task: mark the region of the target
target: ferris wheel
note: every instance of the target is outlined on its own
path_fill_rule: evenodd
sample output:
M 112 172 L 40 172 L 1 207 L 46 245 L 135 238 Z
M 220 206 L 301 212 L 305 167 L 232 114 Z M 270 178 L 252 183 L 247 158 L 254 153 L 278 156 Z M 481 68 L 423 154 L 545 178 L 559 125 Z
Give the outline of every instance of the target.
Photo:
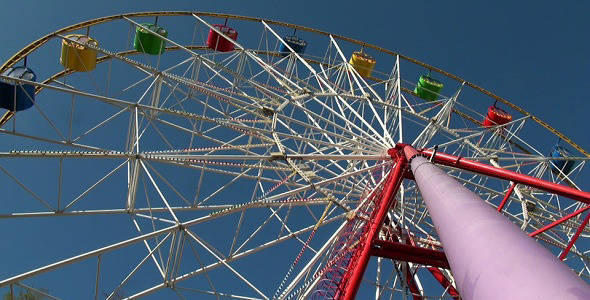
M 390 50 L 338 35 L 297 25 L 251 17 L 199 12 L 146 12 L 112 16 L 82 22 L 48 34 L 22 49 L 1 67 L 0 86 L 0 174 L 3 197 L 0 216 L 3 231 L 9 232 L 0 279 L 0 292 L 16 294 L 19 289 L 54 299 L 68 298 L 293 299 L 373 298 L 378 299 L 448 299 L 469 298 L 464 277 L 456 276 L 461 263 L 452 255 L 439 218 L 461 219 L 470 209 L 435 217 L 424 186 L 419 181 L 416 162 L 429 165 L 480 197 L 480 202 L 533 239 L 586 283 L 590 282 L 588 214 L 590 195 L 575 185 L 590 154 L 567 137 L 518 106 L 450 73 Z M 498 232 L 485 225 L 460 238 L 467 253 L 477 242 L 468 236 Z M 501 250 L 525 257 L 531 254 L 516 246 Z M 498 262 L 480 260 L 476 264 L 493 265 Z M 456 225 L 468 229 L 471 220 Z

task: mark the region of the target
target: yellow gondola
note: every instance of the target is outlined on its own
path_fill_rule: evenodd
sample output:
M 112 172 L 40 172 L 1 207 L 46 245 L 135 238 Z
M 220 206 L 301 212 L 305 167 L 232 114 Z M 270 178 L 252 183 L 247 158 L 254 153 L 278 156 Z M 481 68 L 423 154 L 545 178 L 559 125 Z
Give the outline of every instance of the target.
M 94 70 L 96 66 L 97 52 L 96 50 L 86 47 L 85 45 L 93 47 L 98 47 L 98 42 L 89 36 L 77 34 L 66 35 L 66 39 L 62 39 L 62 44 L 60 62 L 65 68 L 77 71 L 90 71 Z M 71 41 L 76 41 L 76 43 Z
M 353 67 L 359 74 L 361 76 L 366 78 L 370 77 L 372 71 L 377 61 L 369 55 L 365 53 L 361 52 L 354 52 L 351 57 L 349 62 Z

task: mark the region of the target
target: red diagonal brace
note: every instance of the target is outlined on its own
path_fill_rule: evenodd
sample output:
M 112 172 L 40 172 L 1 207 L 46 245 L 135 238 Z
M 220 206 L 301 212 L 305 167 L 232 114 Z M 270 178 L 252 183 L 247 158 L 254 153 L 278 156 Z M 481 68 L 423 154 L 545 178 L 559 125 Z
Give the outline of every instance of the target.
M 451 283 L 446 277 L 438 268 L 433 267 L 429 267 L 426 269 L 428 269 L 439 283 L 446 289 L 448 294 L 452 296 L 453 296 L 454 299 L 458 299 L 460 295 L 459 294 L 457 290 L 453 287 Z
M 409 287 L 411 293 L 414 300 L 424 300 L 419 289 L 416 284 L 412 273 L 410 270 L 409 265 L 406 261 L 405 263 L 406 267 L 406 275 L 407 283 Z
M 444 252 L 399 243 L 380 240 L 374 242 L 375 246 L 371 252 L 372 255 L 402 261 L 438 267 L 448 269 L 449 265 Z
M 580 226 L 577 230 L 573 237 L 571 239 L 564 251 L 563 251 L 559 257 L 559 259 L 563 260 L 566 256 L 578 238 L 579 236 L 590 220 L 590 213 L 588 213 Z
M 551 223 L 537 230 L 530 234 L 528 234 L 532 237 L 533 237 L 566 221 L 589 209 L 590 205 L 587 205 Z
M 506 193 L 504 198 L 503 199 L 501 203 L 498 207 L 497 209 L 499 212 L 502 211 L 502 210 L 505 205 L 507 201 L 510 197 L 516 185 L 516 183 L 512 183 L 510 187 Z

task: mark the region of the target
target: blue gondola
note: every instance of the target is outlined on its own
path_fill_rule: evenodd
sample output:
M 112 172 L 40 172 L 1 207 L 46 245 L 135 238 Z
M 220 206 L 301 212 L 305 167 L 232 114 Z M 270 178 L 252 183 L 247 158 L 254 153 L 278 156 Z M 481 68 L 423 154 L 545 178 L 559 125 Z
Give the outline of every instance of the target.
M 307 45 L 306 41 L 296 36 L 292 35 L 293 36 L 286 36 L 283 38 L 286 44 L 293 49 L 296 53 L 300 54 L 304 53 Z M 286 47 L 285 43 L 281 43 L 280 46 L 279 52 L 280 52 L 282 56 L 286 56 L 292 52 Z
M 34 105 L 35 87 L 29 84 L 21 84 L 17 82 L 12 82 L 5 80 L 0 80 L 0 107 L 12 111 L 20 111 L 28 109 Z M 32 81 L 36 81 L 36 75 L 31 69 L 24 66 L 18 66 L 16 67 L 11 67 L 2 73 L 3 76 Z
M 551 160 L 551 170 L 555 173 L 559 173 L 559 170 L 565 174 L 569 174 L 576 162 L 572 160 L 565 160 L 561 159 L 559 160 Z M 563 147 L 558 144 L 556 144 L 552 149 L 551 153 L 551 157 L 556 158 L 567 158 L 573 156 L 570 151 Z

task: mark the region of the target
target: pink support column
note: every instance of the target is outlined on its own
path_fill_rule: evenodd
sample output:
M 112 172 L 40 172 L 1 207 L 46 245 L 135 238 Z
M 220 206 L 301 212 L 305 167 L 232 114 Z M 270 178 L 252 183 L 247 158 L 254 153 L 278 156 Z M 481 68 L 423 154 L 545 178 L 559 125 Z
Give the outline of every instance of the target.
M 421 194 L 427 207 L 438 234 L 462 299 L 466 300 L 529 299 L 533 300 L 544 299 L 590 299 L 590 286 L 588 285 L 550 252 L 530 237 L 475 194 L 423 157 L 416 156 L 417 152 L 407 145 L 404 149 L 407 158 L 411 160 L 411 168 Z M 491 168 L 486 168 L 488 172 L 496 172 Z

